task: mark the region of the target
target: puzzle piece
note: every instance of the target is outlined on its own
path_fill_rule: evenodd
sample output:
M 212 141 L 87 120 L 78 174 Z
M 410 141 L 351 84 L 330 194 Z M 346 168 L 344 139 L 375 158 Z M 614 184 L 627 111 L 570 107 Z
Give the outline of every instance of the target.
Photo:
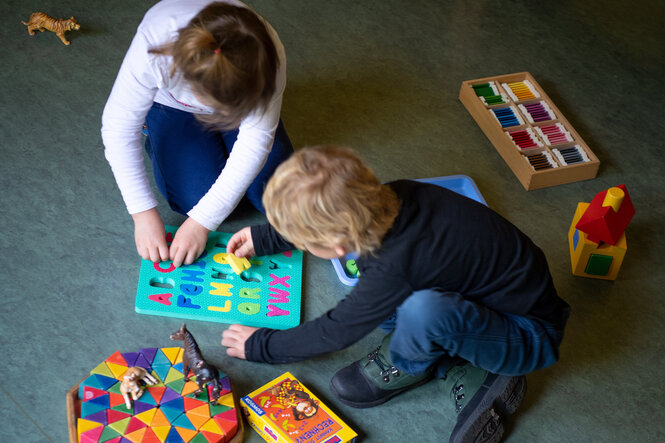
M 227 253 L 226 260 L 236 274 L 239 275 L 244 271 L 249 269 L 251 266 L 251 264 L 247 258 L 243 257 L 242 258 L 238 257 L 234 254 L 230 253 Z

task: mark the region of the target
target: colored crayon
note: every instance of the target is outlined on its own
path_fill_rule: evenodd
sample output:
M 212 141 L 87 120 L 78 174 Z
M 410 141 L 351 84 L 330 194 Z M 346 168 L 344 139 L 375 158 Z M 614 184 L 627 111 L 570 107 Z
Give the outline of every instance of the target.
M 517 111 L 515 107 L 512 106 L 507 108 L 495 108 L 490 110 L 490 111 L 498 121 L 502 128 L 505 128 L 513 126 L 518 126 L 524 124 L 524 122 Z
M 573 141 L 573 138 L 569 132 L 565 128 L 561 123 L 557 123 L 553 125 L 541 126 L 534 127 L 538 133 L 549 145 L 553 145 L 560 144 L 568 142 Z
M 573 164 L 586 162 L 590 161 L 589 158 L 582 148 L 578 145 L 576 145 L 571 147 L 559 149 L 554 149 L 552 150 L 557 159 L 564 165 L 568 165 Z
M 503 83 L 502 85 L 510 97 L 515 101 L 521 101 L 533 99 L 541 97 L 540 95 L 529 81 L 525 79 L 526 80 L 515 82 L 507 83 Z

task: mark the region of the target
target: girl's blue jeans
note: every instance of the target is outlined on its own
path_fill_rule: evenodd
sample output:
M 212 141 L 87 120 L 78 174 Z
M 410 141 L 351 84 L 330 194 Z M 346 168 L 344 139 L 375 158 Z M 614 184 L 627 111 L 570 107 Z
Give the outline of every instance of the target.
M 148 137 L 145 144 L 145 148 L 152 161 L 156 185 L 173 210 L 184 215 L 196 205 L 218 178 L 232 150 L 238 135 L 238 130 L 220 131 L 208 131 L 191 113 L 154 103 L 146 118 Z M 245 195 L 255 208 L 264 213 L 262 198 L 265 185 L 279 164 L 288 158 L 293 152 L 293 147 L 280 119 L 271 151 L 264 166 L 247 190 Z
M 381 325 L 385 331 L 394 331 L 389 350 L 391 360 L 395 366 L 413 375 L 422 373 L 432 368 L 438 378 L 444 378 L 449 369 L 455 364 L 465 360 L 477 367 L 502 375 L 521 375 L 551 365 L 558 360 L 560 343 L 563 337 L 563 325 L 557 328 L 529 318 L 500 313 L 476 303 L 466 300 L 459 294 L 430 289 L 415 292 L 400 305 L 395 314 Z

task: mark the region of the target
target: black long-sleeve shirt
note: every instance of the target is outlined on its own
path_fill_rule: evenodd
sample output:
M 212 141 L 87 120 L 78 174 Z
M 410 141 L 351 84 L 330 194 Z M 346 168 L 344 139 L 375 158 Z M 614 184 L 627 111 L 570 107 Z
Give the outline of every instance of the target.
M 259 329 L 246 342 L 245 349 L 247 360 L 273 363 L 284 363 L 298 361 L 345 348 L 365 336 L 387 319 L 405 299 L 418 290 L 434 288 L 459 293 L 465 298 L 497 311 L 531 318 L 562 329 L 568 316 L 569 307 L 556 293 L 544 254 L 530 239 L 511 223 L 484 205 L 447 189 L 431 184 L 404 180 L 388 183 L 400 199 L 400 209 L 392 227 L 387 233 L 375 255 L 361 256 L 356 260 L 361 276 L 353 290 L 333 308 L 318 318 L 287 330 Z M 294 248 L 268 224 L 252 227 L 252 236 L 257 255 L 267 255 Z

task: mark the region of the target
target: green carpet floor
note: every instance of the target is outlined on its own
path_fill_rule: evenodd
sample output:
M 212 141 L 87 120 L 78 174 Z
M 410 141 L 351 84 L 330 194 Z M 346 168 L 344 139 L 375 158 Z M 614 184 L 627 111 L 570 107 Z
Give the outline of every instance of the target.
M 520 1 L 281 1 L 253 0 L 248 3 L 272 23 L 285 45 L 288 59 L 288 81 L 282 117 L 295 147 L 334 142 L 358 149 L 382 180 L 466 174 L 474 180 L 490 206 L 522 229 L 545 251 L 559 293 L 573 308 L 558 364 L 528 375 L 528 391 L 524 403 L 507 425 L 506 442 L 665 442 L 665 318 L 663 256 L 665 165 L 664 157 L 665 3 L 644 0 L 536 2 Z M 0 186 L 3 210 L 0 215 L 0 357 L 0 442 L 67 442 L 65 394 L 98 363 L 117 350 L 172 346 L 168 335 L 180 326 L 181 320 L 134 313 L 139 260 L 134 247 L 132 225 L 103 154 L 100 132 L 100 116 L 123 56 L 150 1 L 6 0 L 0 3 L 2 21 L 0 53 Z M 526 192 L 458 99 L 462 81 L 523 71 L 531 73 L 601 161 L 596 179 Z M 373 409 L 357 410 L 336 402 L 327 385 L 334 372 L 372 349 L 382 337 L 379 330 L 344 351 L 297 364 L 272 366 L 230 359 L 219 345 L 223 324 L 187 321 L 206 357 L 229 375 L 241 395 L 290 370 L 353 427 L 365 442 L 446 442 L 455 420 L 444 408 L 447 398 L 430 383 Z M 626 183 L 637 212 L 627 231 L 628 251 L 617 281 L 611 282 L 572 276 L 566 236 L 578 201 L 589 202 L 598 192 Z M 350 290 L 337 277 L 329 261 L 305 257 L 303 321 L 317 317 Z M 36 10 L 60 17 L 76 16 L 82 29 L 67 34 L 72 44 L 65 47 L 52 32 L 29 36 L 21 22 Z M 218 230 L 231 232 L 265 217 L 243 205 Z M 160 210 L 166 223 L 176 225 L 184 221 L 160 200 Z M 244 435 L 247 442 L 263 441 L 249 427 Z

